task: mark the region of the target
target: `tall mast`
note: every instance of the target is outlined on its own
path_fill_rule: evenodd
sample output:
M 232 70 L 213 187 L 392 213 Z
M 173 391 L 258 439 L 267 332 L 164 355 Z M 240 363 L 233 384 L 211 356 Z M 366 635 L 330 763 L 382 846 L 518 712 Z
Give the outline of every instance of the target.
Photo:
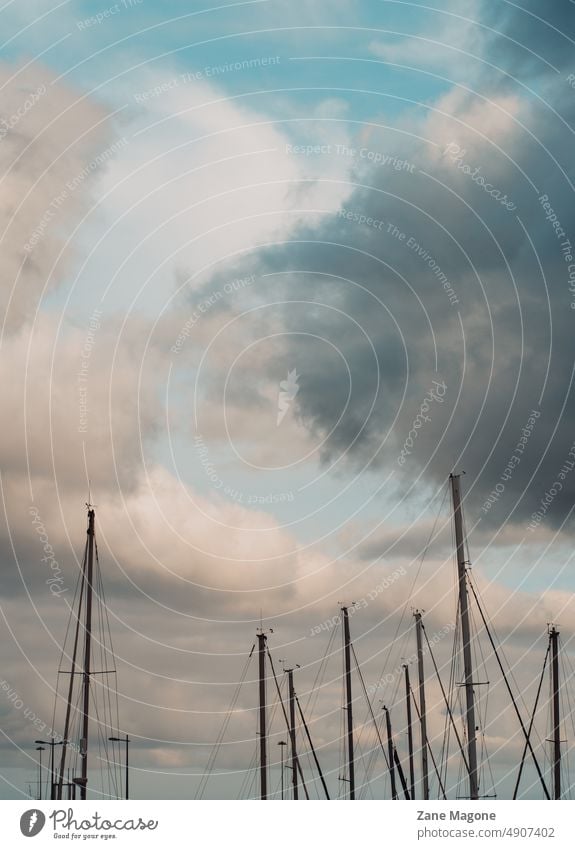
M 551 647 L 551 655 L 552 661 L 551 666 L 552 704 L 553 746 L 554 786 L 554 799 L 559 800 L 561 797 L 561 752 L 560 729 L 560 709 L 559 686 L 559 669 L 558 652 L 559 648 L 558 643 L 559 631 L 553 626 L 549 632 Z
M 77 663 L 80 628 L 84 591 L 84 579 L 81 584 L 76 617 L 76 622 L 72 656 L 72 662 L 68 690 L 60 766 L 56 790 L 56 799 L 61 800 L 62 796 L 66 763 L 67 749 L 69 738 L 72 706 Z M 89 538 L 87 535 L 86 540 L 82 565 L 83 574 L 85 577 L 89 543 Z
M 293 799 L 298 801 L 298 766 L 296 744 L 295 709 L 295 694 L 293 676 L 293 668 L 285 670 L 288 676 L 289 700 L 289 730 L 292 765 L 292 777 Z
M 466 720 L 469 775 L 469 796 L 471 800 L 477 800 L 479 796 L 477 761 L 476 728 L 470 628 L 465 551 L 463 532 L 463 525 L 460 484 L 460 475 L 450 475 L 453 504 L 456 545 L 461 625 L 464 667 L 464 682 L 466 697 Z
M 259 672 L 259 726 L 260 748 L 260 796 L 261 800 L 267 800 L 267 741 L 266 716 L 266 635 L 262 632 L 257 634 L 258 642 Z
M 352 705 L 351 666 L 351 647 L 348 608 L 345 606 L 341 608 L 343 625 L 344 647 L 346 702 L 347 731 L 348 767 L 349 795 L 349 800 L 355 800 L 355 781 L 354 758 L 353 722 Z
M 88 510 L 88 549 L 86 563 L 85 583 L 86 587 L 85 629 L 84 652 L 83 683 L 82 735 L 81 746 L 81 759 L 82 763 L 81 778 L 81 799 L 86 801 L 87 795 L 88 769 L 88 747 L 91 657 L 92 617 L 93 575 L 94 542 L 95 524 L 95 511 L 91 506 Z
M 287 745 L 286 741 L 282 740 L 283 741 L 279 741 L 277 745 L 280 746 L 281 756 L 281 800 L 284 800 L 284 773 L 285 769 L 284 764 L 284 750 Z
M 421 612 L 416 610 L 414 614 L 416 626 L 417 654 L 419 687 L 419 706 L 420 722 L 421 744 L 421 760 L 423 795 L 423 799 L 428 801 L 429 797 L 428 756 L 428 744 L 427 739 L 426 716 L 425 683 L 424 674 Z
M 405 677 L 405 687 L 406 701 L 407 723 L 408 745 L 410 786 L 410 800 L 415 800 L 415 778 L 414 761 L 413 738 L 412 720 L 411 699 L 411 689 L 410 684 L 409 669 L 407 664 L 404 665 Z
M 385 714 L 388 749 L 389 768 L 390 774 L 392 799 L 396 801 L 398 797 L 395 777 L 395 767 L 394 750 L 391 725 L 390 713 L 387 707 L 384 704 L 383 709 Z

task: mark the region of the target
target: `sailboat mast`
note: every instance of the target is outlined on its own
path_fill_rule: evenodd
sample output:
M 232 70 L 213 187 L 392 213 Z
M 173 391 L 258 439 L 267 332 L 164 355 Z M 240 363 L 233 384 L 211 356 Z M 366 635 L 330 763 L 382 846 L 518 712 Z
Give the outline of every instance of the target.
M 429 800 L 428 753 L 426 718 L 425 681 L 424 677 L 421 612 L 416 610 L 414 614 L 416 626 L 417 656 L 418 666 L 419 692 L 419 707 L 420 721 L 421 743 L 421 761 L 423 793 L 423 800 Z
M 88 769 L 88 747 L 91 657 L 92 617 L 93 583 L 94 540 L 95 526 L 95 512 L 93 508 L 88 509 L 88 549 L 86 563 L 85 583 L 86 587 L 85 628 L 84 653 L 83 680 L 82 738 L 81 743 L 81 758 L 82 762 L 81 781 L 81 799 L 86 801 L 87 795 Z
M 261 800 L 267 800 L 268 796 L 267 791 L 267 740 L 266 717 L 266 635 L 262 632 L 257 634 L 258 642 L 259 674 L 259 726 L 260 748 L 260 796 Z
M 80 622 L 81 618 L 84 593 L 84 580 L 82 580 L 80 590 L 77 610 L 76 613 L 76 622 L 72 656 L 72 660 L 68 690 L 61 755 L 60 766 L 56 790 L 56 799 L 61 801 L 63 790 L 67 751 L 68 747 L 73 697 L 77 663 L 80 628 Z M 82 564 L 82 571 L 85 578 L 88 553 L 89 539 L 87 535 Z
M 351 647 L 348 608 L 344 606 L 341 608 L 343 625 L 344 647 L 345 675 L 346 701 L 347 731 L 348 767 L 349 795 L 349 800 L 355 800 L 355 780 L 354 757 L 353 723 L 352 702 L 351 663 Z
M 461 502 L 460 476 L 451 474 L 450 478 L 452 491 L 458 574 L 459 596 L 464 668 L 464 682 L 466 697 L 466 720 L 469 775 L 469 796 L 471 800 L 477 800 L 479 796 L 477 761 L 476 728 L 470 628 L 465 551 Z
M 408 665 L 404 665 L 405 677 L 405 688 L 406 702 L 407 724 L 408 747 L 410 786 L 410 799 L 415 800 L 415 779 L 414 760 L 413 737 L 412 720 L 411 697 L 410 679 Z
M 551 674 L 552 698 L 553 752 L 554 782 L 554 799 L 559 800 L 561 797 L 561 752 L 560 729 L 560 708 L 559 685 L 559 661 L 558 657 L 559 647 L 558 643 L 559 631 L 553 626 L 549 632 L 551 647 Z
M 395 768 L 394 749 L 391 724 L 390 713 L 387 707 L 384 704 L 383 708 L 385 715 L 388 750 L 389 770 L 390 774 L 392 799 L 396 801 L 398 797 L 395 777 Z
M 290 743 L 292 762 L 292 777 L 293 799 L 298 801 L 298 767 L 296 743 L 295 710 L 295 694 L 293 676 L 293 669 L 287 669 L 289 697 L 289 709 L 290 725 L 289 729 Z

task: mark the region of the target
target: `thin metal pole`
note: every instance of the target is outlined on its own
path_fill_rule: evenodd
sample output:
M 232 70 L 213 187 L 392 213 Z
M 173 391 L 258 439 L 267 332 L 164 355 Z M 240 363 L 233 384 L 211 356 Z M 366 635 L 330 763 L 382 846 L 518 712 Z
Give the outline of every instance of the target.
M 76 619 L 75 635 L 74 639 L 70 677 L 67 700 L 62 748 L 56 798 L 61 801 L 62 796 L 66 759 L 71 713 L 76 671 L 80 624 L 84 593 L 84 588 L 86 568 L 89 540 L 87 536 L 85 546 L 82 566 L 83 574 L 80 589 Z M 68 797 L 70 799 L 70 790 Z
M 425 684 L 423 660 L 422 629 L 421 612 L 415 611 L 417 649 L 419 692 L 419 710 L 421 741 L 421 760 L 423 795 L 423 799 L 428 801 L 429 797 L 428 752 L 426 718 Z
M 477 763 L 476 729 L 473 676 L 470 626 L 468 600 L 465 550 L 463 532 L 463 523 L 461 503 L 460 476 L 456 475 L 450 475 L 453 503 L 459 591 L 459 603 L 461 623 L 464 669 L 464 681 L 466 697 L 466 721 L 469 776 L 469 795 L 471 800 L 477 800 L 479 796 L 479 789 Z
M 510 698 L 524 736 L 546 798 L 548 801 L 551 798 L 548 790 L 540 767 L 532 745 L 530 739 L 530 735 L 526 729 L 514 695 L 507 677 L 492 634 L 484 612 L 476 592 L 472 580 L 469 583 L 486 632 L 487 634 Z
M 559 631 L 553 626 L 549 633 L 551 645 L 552 662 L 551 669 L 553 702 L 552 703 L 553 745 L 554 787 L 554 799 L 557 800 L 561 799 L 561 751 L 560 728 L 560 712 L 559 679 L 558 642 Z
M 547 649 L 539 682 L 534 705 L 530 720 L 529 726 L 527 732 L 527 739 L 524 747 L 513 795 L 513 800 L 516 800 L 526 757 L 528 751 L 530 738 L 536 715 L 541 691 L 545 675 L 546 667 L 550 650 L 550 644 L 548 643 Z
M 405 799 L 408 800 L 410 799 L 409 791 L 401 763 L 399 757 L 397 750 L 394 745 L 393 749 L 395 766 L 397 767 L 398 773 L 402 787 Z
M 42 753 L 45 749 L 42 747 L 37 747 L 36 751 L 40 752 L 39 753 L 39 760 L 38 783 L 38 797 L 37 795 L 38 800 L 42 800 L 42 779 L 43 781 L 42 772 Z
M 50 748 L 50 799 L 53 800 L 55 799 L 55 775 L 54 771 L 55 767 L 55 762 L 54 749 L 56 742 L 52 740 L 49 742 Z
M 407 714 L 408 753 L 409 758 L 410 790 L 410 799 L 415 800 L 415 778 L 414 761 L 413 738 L 412 720 L 411 699 L 411 691 L 409 674 L 409 670 L 407 664 L 404 666 L 405 676 L 406 710 Z
M 284 800 L 284 774 L 285 770 L 284 755 L 284 751 L 287 744 L 285 741 L 279 741 L 277 746 L 280 746 L 281 756 L 281 800 Z
M 396 801 L 398 797 L 395 778 L 395 769 L 394 750 L 392 736 L 390 714 L 388 709 L 384 704 L 383 709 L 385 713 L 388 750 L 389 768 L 390 774 L 392 799 Z
M 293 669 L 287 669 L 288 679 L 289 703 L 289 708 L 290 724 L 289 729 L 292 765 L 292 777 L 293 799 L 298 801 L 298 781 L 297 760 L 296 739 L 295 716 L 295 695 L 293 677 Z
M 83 686 L 83 709 L 81 758 L 82 762 L 81 787 L 81 799 L 86 801 L 87 795 L 88 769 L 88 746 L 91 658 L 92 605 L 93 585 L 94 528 L 95 518 L 94 508 L 89 508 L 88 513 L 88 548 L 86 586 L 85 636 L 84 651 Z
M 126 786 L 125 791 L 125 797 L 127 801 L 129 798 L 129 745 L 131 741 L 129 739 L 128 734 L 126 734 L 125 745 L 125 768 L 126 772 L 125 777 L 125 782 Z
M 312 741 L 309 729 L 298 698 L 296 693 L 295 698 L 299 712 L 311 750 L 314 760 L 322 785 L 326 797 L 329 801 L 330 797 L 323 773 Z
M 263 633 L 258 633 L 259 681 L 259 725 L 260 747 L 260 796 L 261 800 L 267 800 L 268 795 L 267 790 L 267 741 L 266 718 L 266 665 L 265 661 L 266 655 L 266 635 Z
M 341 609 L 342 614 L 344 641 L 345 673 L 346 697 L 347 731 L 348 765 L 349 795 L 349 800 L 355 800 L 355 785 L 354 752 L 353 725 L 352 702 L 351 665 L 350 634 L 348 608 L 343 606 Z

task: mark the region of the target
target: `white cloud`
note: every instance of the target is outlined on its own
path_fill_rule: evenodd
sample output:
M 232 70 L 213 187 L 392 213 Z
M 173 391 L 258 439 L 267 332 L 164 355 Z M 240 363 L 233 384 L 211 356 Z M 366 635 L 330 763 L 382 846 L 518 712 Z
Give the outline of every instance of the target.
M 69 190 L 67 183 L 82 175 L 105 142 L 107 134 L 105 110 L 69 87 L 54 83 L 54 74 L 43 67 L 32 65 L 26 68 L 0 67 L 0 110 L 5 122 L 0 128 L 0 186 L 3 202 L 0 212 L 0 260 L 3 270 L 0 305 L 9 329 L 16 327 L 38 307 L 40 298 L 60 284 L 70 266 L 71 251 L 66 242 L 66 237 L 89 204 L 89 195 L 85 190 L 90 183 L 91 171 L 84 176 L 84 191 Z

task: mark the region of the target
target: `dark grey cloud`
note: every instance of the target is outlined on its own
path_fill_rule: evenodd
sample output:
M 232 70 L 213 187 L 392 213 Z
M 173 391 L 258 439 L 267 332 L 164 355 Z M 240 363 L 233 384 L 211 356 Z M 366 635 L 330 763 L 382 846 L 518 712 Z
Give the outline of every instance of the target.
M 324 218 L 318 226 L 303 227 L 291 241 L 248 256 L 239 271 L 256 268 L 266 286 L 262 301 L 286 303 L 269 311 L 285 332 L 279 363 L 271 360 L 262 368 L 274 380 L 287 362 L 301 374 L 296 411 L 311 432 L 324 436 L 323 460 L 347 459 L 359 467 L 369 461 L 374 471 L 384 464 L 397 469 L 403 485 L 421 472 L 429 483 L 444 480 L 453 468 L 467 470 L 468 503 L 472 517 L 499 524 L 508 519 L 526 524 L 570 459 L 575 409 L 572 387 L 575 286 L 570 250 L 575 253 L 571 124 L 575 118 L 575 92 L 561 75 L 545 81 L 545 101 L 491 86 L 489 100 L 472 94 L 449 96 L 435 105 L 439 109 L 411 126 L 436 146 L 388 131 L 370 133 L 369 148 L 413 162 L 413 174 L 379 165 L 357 173 L 363 185 L 352 191 L 341 213 Z M 434 379 L 446 382 L 444 403 L 436 403 L 401 470 L 396 459 Z M 542 522 L 560 526 L 574 504 L 575 471 L 562 477 Z M 487 509 L 482 508 L 493 488 L 505 489 Z M 457 299 L 453 304 L 442 284 L 444 273 Z M 499 52 L 497 40 L 486 44 L 486 57 Z M 493 198 L 477 180 L 480 176 L 498 195 Z M 505 16 L 506 29 L 515 24 Z
M 543 6 L 535 0 L 522 0 L 521 3 L 483 2 L 482 22 L 498 31 L 499 35 L 492 35 L 489 40 L 489 57 L 492 62 L 509 73 L 522 79 L 526 79 L 554 73 L 554 69 L 563 69 L 572 67 L 575 42 L 575 6 L 568 0 L 564 0 Z

